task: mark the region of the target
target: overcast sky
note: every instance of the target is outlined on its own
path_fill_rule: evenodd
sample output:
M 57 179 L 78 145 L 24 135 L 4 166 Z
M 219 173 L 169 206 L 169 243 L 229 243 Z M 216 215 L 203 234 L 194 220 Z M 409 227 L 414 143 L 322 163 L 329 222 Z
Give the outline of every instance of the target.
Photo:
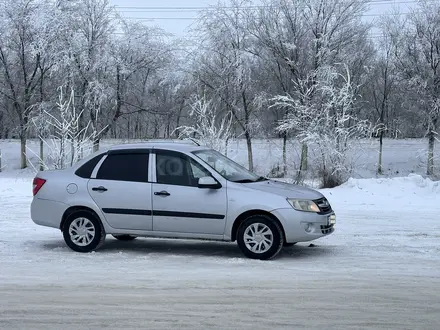
M 190 7 L 203 7 L 216 4 L 219 0 L 110 0 L 114 5 L 120 7 L 118 9 L 125 17 L 142 20 L 145 24 L 152 25 L 156 25 L 178 36 L 183 36 L 194 21 L 192 18 L 196 17 L 197 11 L 193 9 L 182 9 Z M 374 2 L 370 5 L 371 9 L 368 14 L 371 15 L 376 15 L 388 12 L 395 6 L 399 7 L 401 12 L 408 12 L 409 8 L 414 4 L 414 0 L 374 0 Z M 363 19 L 370 20 L 378 18 L 377 16 L 367 16 Z M 168 7 L 175 7 L 172 9 L 164 9 Z M 181 9 L 174 9 L 177 7 Z

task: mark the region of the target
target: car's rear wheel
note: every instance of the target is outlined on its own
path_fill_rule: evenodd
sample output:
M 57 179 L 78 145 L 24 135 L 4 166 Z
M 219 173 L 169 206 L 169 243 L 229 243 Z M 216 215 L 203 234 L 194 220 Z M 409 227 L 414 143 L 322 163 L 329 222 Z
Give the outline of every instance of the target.
M 130 235 L 126 234 L 122 234 L 124 235 L 111 235 L 115 238 L 122 241 L 131 241 L 135 239 L 137 237 L 135 236 Z
M 70 214 L 66 220 L 63 230 L 63 236 L 66 243 L 72 250 L 79 252 L 90 252 L 95 250 L 105 241 L 105 234 L 100 222 L 93 213 L 85 210 L 81 210 Z
M 239 227 L 237 233 L 237 244 L 244 255 L 250 258 L 265 260 L 273 258 L 280 252 L 283 246 L 284 239 L 282 230 L 277 222 L 270 217 L 265 215 L 254 215 L 243 221 Z

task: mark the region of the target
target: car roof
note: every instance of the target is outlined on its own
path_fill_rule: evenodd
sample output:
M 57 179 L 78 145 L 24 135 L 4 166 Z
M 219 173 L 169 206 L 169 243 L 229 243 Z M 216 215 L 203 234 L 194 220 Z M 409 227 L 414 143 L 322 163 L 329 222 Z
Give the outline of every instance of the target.
M 139 149 L 160 149 L 178 151 L 187 152 L 191 152 L 199 150 L 205 150 L 210 148 L 203 146 L 197 145 L 194 141 L 176 140 L 151 140 L 143 142 L 135 143 L 129 143 L 112 145 L 108 150 L 116 150 Z

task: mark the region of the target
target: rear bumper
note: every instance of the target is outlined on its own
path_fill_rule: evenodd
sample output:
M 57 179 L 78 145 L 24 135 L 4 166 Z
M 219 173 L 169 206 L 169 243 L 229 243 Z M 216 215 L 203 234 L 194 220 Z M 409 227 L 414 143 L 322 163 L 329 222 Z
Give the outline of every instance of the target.
M 303 212 L 297 211 L 292 208 L 287 208 L 285 209 L 278 209 L 271 212 L 274 216 L 278 218 L 282 224 L 284 229 L 287 243 L 302 242 L 310 241 L 321 237 L 329 235 L 334 232 L 335 228 L 333 221 L 336 221 L 336 217 L 334 212 L 323 215 L 310 212 Z
M 61 223 L 62 217 L 65 211 L 69 206 L 63 203 L 49 200 L 36 198 L 34 197 L 31 204 L 31 218 L 34 223 L 38 225 L 56 228 L 59 229 Z

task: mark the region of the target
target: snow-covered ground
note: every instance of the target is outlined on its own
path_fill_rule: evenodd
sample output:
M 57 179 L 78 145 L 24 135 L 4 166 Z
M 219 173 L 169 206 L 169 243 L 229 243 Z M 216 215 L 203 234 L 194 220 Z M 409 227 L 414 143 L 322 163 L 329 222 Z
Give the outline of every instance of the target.
M 416 175 L 386 179 L 353 179 L 340 187 L 323 191 L 331 202 L 337 214 L 337 230 L 330 236 L 313 242 L 315 246 L 303 243 L 284 250 L 276 260 L 257 261 L 244 258 L 234 243 L 149 239 L 138 239 L 132 242 L 120 242 L 110 237 L 99 251 L 89 254 L 77 254 L 66 247 L 59 231 L 34 225 L 29 216 L 29 205 L 31 201 L 31 176 L 13 170 L 0 176 L 0 329 L 94 329 L 98 328 L 149 329 L 209 329 L 367 329 L 437 329 L 440 322 L 440 183 Z

